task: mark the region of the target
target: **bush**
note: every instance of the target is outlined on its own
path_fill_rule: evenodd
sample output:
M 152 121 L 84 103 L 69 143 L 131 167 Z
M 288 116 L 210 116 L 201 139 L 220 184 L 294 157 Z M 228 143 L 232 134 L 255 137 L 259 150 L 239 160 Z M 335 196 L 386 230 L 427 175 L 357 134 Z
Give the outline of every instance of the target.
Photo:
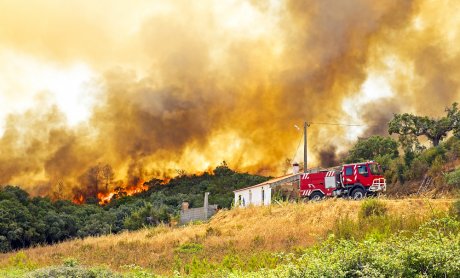
M 446 176 L 446 180 L 447 184 L 454 186 L 460 187 L 460 168 L 452 172 L 447 174 Z
M 24 269 L 31 270 L 35 268 L 36 267 L 36 263 L 35 263 L 29 259 L 27 255 L 23 252 L 21 251 L 13 255 L 8 259 L 9 263 L 9 265 L 15 268 L 20 269 Z
M 426 150 L 420 154 L 420 159 L 425 161 L 431 166 L 436 160 L 441 161 L 445 161 L 446 155 L 446 149 L 441 145 L 439 146 L 430 148 Z
M 422 224 L 425 221 L 424 218 L 413 217 L 409 218 L 402 216 L 389 215 L 387 212 L 387 208 L 385 203 L 376 199 L 368 199 L 363 202 L 360 210 L 358 213 L 358 220 L 351 219 L 347 216 L 336 221 L 330 232 L 334 235 L 335 238 L 349 240 L 367 240 L 372 239 L 376 241 L 381 241 L 398 232 L 403 231 L 407 234 L 413 234 Z
M 443 169 L 444 162 L 440 156 L 438 156 L 432 163 L 430 168 L 428 171 L 428 175 L 433 176 L 431 177 L 435 177 L 438 176 L 442 171 L 442 167 Z
M 153 278 L 158 277 L 141 267 L 137 265 L 133 264 L 129 265 L 125 265 L 121 267 L 122 269 L 130 271 L 128 273 L 124 273 L 126 274 L 122 277 L 129 278 Z
M 405 183 L 408 169 L 403 159 L 396 159 L 391 163 L 390 168 L 385 174 L 385 176 L 392 182 L 390 183 L 395 183 L 400 182 L 398 183 L 403 184 Z
M 75 267 L 79 265 L 79 263 L 77 259 L 71 257 L 64 259 L 63 265 L 69 267 Z
M 194 243 L 184 243 L 176 249 L 176 252 L 181 253 L 186 253 L 191 254 L 200 252 L 203 248 L 203 246 L 202 244 Z
M 407 175 L 409 179 L 420 179 L 424 177 L 429 169 L 430 168 L 428 162 L 425 161 L 425 160 L 418 158 L 417 158 L 413 160 L 410 169 L 408 169 L 408 171 Z
M 306 249 L 299 257 L 291 255 L 281 255 L 287 263 L 281 264 L 275 269 L 264 269 L 251 273 L 245 273 L 241 271 L 235 271 L 226 277 L 309 277 L 460 277 L 460 262 L 457 257 L 460 252 L 460 236 L 458 232 L 454 233 L 455 229 L 433 229 L 433 227 L 458 227 L 460 222 L 446 218 L 425 226 L 419 229 L 414 235 L 409 237 L 398 234 L 392 236 L 382 241 L 372 239 L 361 242 L 353 240 L 338 240 L 333 236 L 323 243 L 315 247 Z
M 359 229 L 359 223 L 356 222 L 351 219 L 348 216 L 342 219 L 338 219 L 334 226 L 332 233 L 338 238 L 347 239 L 351 239 L 362 236 L 357 234 L 362 232 L 363 231 Z
M 450 214 L 454 217 L 460 220 L 460 200 L 458 200 L 452 204 L 452 206 L 450 210 Z
M 456 137 L 450 137 L 445 143 L 445 147 L 448 152 L 447 153 L 447 158 L 449 161 L 453 161 L 459 158 L 460 156 L 460 139 Z
M 365 200 L 364 200 L 361 206 L 359 213 L 359 217 L 362 218 L 366 218 L 374 216 L 378 217 L 385 216 L 387 212 L 387 208 L 385 204 L 381 201 L 376 199 L 367 199 Z
M 40 269 L 29 273 L 24 276 L 30 278 L 43 278 L 56 277 L 77 278 L 83 278 L 81 277 L 90 278 L 122 278 L 123 276 L 104 269 L 87 269 L 80 267 L 76 267 L 61 266 L 57 267 L 52 267 Z

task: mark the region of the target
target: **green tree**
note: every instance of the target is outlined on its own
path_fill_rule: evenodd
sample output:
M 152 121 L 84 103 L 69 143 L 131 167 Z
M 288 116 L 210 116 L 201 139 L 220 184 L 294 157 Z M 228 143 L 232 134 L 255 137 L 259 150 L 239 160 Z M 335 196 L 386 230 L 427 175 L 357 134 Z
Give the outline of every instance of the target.
M 419 116 L 407 113 L 401 114 L 395 114 L 393 119 L 389 123 L 389 134 L 398 134 L 403 148 L 407 149 L 412 148 L 411 144 L 413 145 L 418 143 L 417 137 L 424 136 L 429 139 L 434 146 L 438 146 L 441 141 L 447 136 L 449 132 L 454 130 L 455 134 L 460 134 L 459 127 L 460 116 L 457 103 L 455 103 L 450 107 L 446 108 L 447 115 L 438 119 L 426 116 Z
M 222 176 L 231 175 L 234 173 L 228 166 L 226 162 L 227 161 L 223 161 L 222 163 L 213 170 L 214 175 L 218 176 Z
M 25 247 L 30 244 L 30 238 L 34 236 L 34 231 L 32 223 L 33 218 L 28 209 L 16 200 L 2 200 L 0 203 L 0 236 L 4 236 L 9 241 L 12 248 L 16 248 Z
M 460 140 L 460 111 L 458 107 L 458 103 L 454 103 L 452 106 L 446 109 L 447 115 L 447 117 L 451 120 L 451 124 L 452 124 L 455 137 L 459 138 Z
M 12 200 L 16 200 L 20 202 L 22 204 L 26 204 L 28 201 L 29 195 L 27 192 L 16 186 L 6 185 L 6 186 L 1 188 L 0 193 L 0 200 L 6 200 L 4 199 Z
M 387 157 L 393 159 L 399 156 L 398 148 L 398 144 L 395 140 L 390 137 L 374 136 L 364 139 L 359 139 L 358 141 L 349 152 L 345 160 L 346 163 L 356 162 L 370 160 L 377 160 L 378 158 Z
M 170 218 L 167 207 L 163 206 L 157 208 L 152 206 L 150 203 L 146 203 L 145 206 L 134 212 L 131 216 L 126 218 L 124 222 L 125 228 L 132 230 L 136 230 L 141 228 L 145 226 L 157 225 L 162 222 L 165 223 L 169 222 Z

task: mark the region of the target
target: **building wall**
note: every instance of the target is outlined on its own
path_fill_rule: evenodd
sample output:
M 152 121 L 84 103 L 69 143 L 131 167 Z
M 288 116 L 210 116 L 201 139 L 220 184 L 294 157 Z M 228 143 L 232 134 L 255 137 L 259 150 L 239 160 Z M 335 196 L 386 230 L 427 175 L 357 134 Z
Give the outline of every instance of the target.
M 234 193 L 235 195 L 234 202 L 236 207 L 246 207 L 250 205 L 258 206 L 263 205 L 271 205 L 271 193 L 272 191 L 269 185 L 265 185 L 259 187 L 251 188 L 239 191 Z M 264 197 L 261 195 L 264 194 Z
M 200 220 L 204 221 L 212 217 L 217 211 L 217 205 L 209 205 L 208 208 L 207 216 L 206 218 L 205 208 L 203 207 L 196 208 L 192 208 L 185 210 L 181 210 L 180 215 L 180 224 L 186 224 L 192 221 L 195 221 Z

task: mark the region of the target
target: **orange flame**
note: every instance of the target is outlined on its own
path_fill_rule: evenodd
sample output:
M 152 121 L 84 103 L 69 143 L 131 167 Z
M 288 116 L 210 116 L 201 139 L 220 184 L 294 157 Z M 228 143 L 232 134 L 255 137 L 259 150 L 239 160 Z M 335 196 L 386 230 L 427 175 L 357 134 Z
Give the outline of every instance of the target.
M 81 194 L 77 194 L 79 195 L 75 195 L 72 201 L 75 204 L 83 204 L 85 201 L 85 199 L 83 195 Z
M 170 177 L 165 177 L 161 183 L 159 184 L 164 185 L 165 185 L 169 183 L 171 179 Z
M 97 195 L 98 201 L 99 199 L 99 204 L 103 205 L 109 203 L 114 197 L 129 196 L 143 192 L 149 189 L 149 187 L 144 184 L 144 180 L 139 180 L 139 182 L 135 185 L 129 186 L 122 188 L 117 188 L 111 191 L 107 192 L 99 192 Z

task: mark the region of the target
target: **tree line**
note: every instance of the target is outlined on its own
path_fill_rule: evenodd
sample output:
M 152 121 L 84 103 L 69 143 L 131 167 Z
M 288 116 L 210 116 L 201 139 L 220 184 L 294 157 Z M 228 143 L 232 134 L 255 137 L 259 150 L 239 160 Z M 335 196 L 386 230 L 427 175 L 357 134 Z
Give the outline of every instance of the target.
M 460 185 L 460 170 L 448 173 L 451 169 L 446 169 L 445 165 L 460 158 L 460 113 L 457 102 L 445 109 L 445 116 L 437 118 L 415 115 L 408 113 L 394 114 L 393 118 L 388 124 L 388 135 L 397 135 L 397 140 L 390 136 L 372 136 L 368 138 L 359 139 L 355 145 L 350 149 L 344 162 L 354 162 L 370 160 L 374 160 L 383 165 L 387 179 L 393 184 L 403 184 L 407 181 L 421 179 L 427 175 L 435 177 L 438 183 L 444 182 L 453 185 Z M 429 148 L 421 142 L 424 138 L 430 144 Z M 447 171 L 443 177 L 443 170 Z M 459 178 L 455 179 L 457 174 Z
M 184 175 L 174 178 L 166 185 L 162 185 L 155 179 L 148 182 L 149 190 L 135 196 L 123 196 L 103 206 L 96 203 L 78 205 L 66 200 L 53 201 L 48 197 L 31 197 L 27 192 L 16 186 L 7 185 L 0 187 L 0 252 L 6 252 L 39 244 L 51 244 L 74 238 L 81 238 L 89 236 L 97 236 L 120 232 L 126 230 L 136 230 L 148 226 L 176 221 L 183 201 L 188 201 L 192 207 L 198 207 L 203 205 L 203 192 L 210 192 L 209 200 L 211 204 L 217 204 L 225 209 L 231 206 L 233 198 L 233 190 L 265 181 L 267 177 L 235 172 L 224 163 L 211 172 L 198 175 Z

